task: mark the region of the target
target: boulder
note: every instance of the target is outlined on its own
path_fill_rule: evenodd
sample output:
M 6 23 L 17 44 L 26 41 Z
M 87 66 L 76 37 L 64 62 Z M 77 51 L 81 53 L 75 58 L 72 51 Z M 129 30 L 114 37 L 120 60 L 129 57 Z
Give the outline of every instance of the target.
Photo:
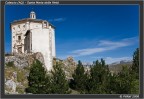
M 39 60 L 40 62 L 44 64 L 44 58 L 42 54 L 43 53 L 38 52 L 36 53 L 34 53 L 34 58 Z
M 8 89 L 11 89 L 10 92 L 16 92 L 16 83 L 12 80 L 7 80 L 5 84 Z

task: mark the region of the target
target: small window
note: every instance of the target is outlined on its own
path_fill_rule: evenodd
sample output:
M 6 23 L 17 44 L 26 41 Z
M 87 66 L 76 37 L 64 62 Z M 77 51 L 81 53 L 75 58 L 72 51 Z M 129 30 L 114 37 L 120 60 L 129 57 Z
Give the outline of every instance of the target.
M 15 38 L 15 36 L 12 37 Z
M 18 40 L 21 40 L 21 36 L 18 36 Z
M 44 28 L 48 27 L 47 26 L 47 22 L 44 22 Z
M 20 25 L 17 26 L 20 28 Z
M 23 30 L 27 29 L 26 28 L 26 25 L 23 25 Z

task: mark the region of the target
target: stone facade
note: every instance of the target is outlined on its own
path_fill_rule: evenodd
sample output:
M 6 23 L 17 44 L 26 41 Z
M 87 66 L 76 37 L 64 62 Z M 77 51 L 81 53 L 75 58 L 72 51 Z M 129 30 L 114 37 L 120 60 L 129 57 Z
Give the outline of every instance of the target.
M 11 23 L 12 39 L 12 53 L 33 53 L 40 52 L 42 53 L 44 57 L 45 65 L 48 71 L 52 69 L 52 63 L 53 57 L 57 56 L 56 55 L 55 48 L 55 27 L 47 21 L 45 20 L 36 19 L 36 15 L 35 12 L 32 11 L 30 14 L 30 18 L 23 19 L 15 21 Z

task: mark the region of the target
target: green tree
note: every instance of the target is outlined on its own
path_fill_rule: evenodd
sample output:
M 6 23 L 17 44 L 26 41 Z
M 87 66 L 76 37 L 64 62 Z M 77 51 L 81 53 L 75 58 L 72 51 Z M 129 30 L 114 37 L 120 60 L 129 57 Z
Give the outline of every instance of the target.
M 133 61 L 132 66 L 128 67 L 129 66 L 123 66 L 122 70 L 119 72 L 116 78 L 115 82 L 116 88 L 115 87 L 115 92 L 119 94 L 138 94 L 139 92 L 139 78 L 138 80 L 139 76 L 139 49 L 137 48 L 133 55 Z
M 93 63 L 93 67 L 92 65 L 90 73 L 89 86 L 89 93 L 94 94 L 104 94 L 109 93 L 108 87 L 109 83 L 109 78 L 110 74 L 109 70 L 108 65 L 106 65 L 104 60 L 102 58 L 100 62 L 98 60 L 94 62 Z
M 45 87 L 44 88 L 45 94 L 52 94 L 52 89 L 53 85 L 52 82 L 52 78 L 50 74 L 47 74 L 45 78 Z
M 62 65 L 64 65 L 60 62 L 55 62 L 57 63 L 53 66 L 53 70 L 51 71 L 52 75 L 52 82 L 51 80 L 52 83 L 51 88 L 51 92 L 57 94 L 66 94 L 70 93 L 69 88 L 68 81 L 66 79 L 65 73 L 62 69 Z
M 133 62 L 130 72 L 131 72 L 131 76 L 132 80 L 131 85 L 132 86 L 131 89 L 131 94 L 138 94 L 139 92 L 139 48 L 137 48 L 134 53 L 133 56 Z
M 117 94 L 117 90 L 116 92 L 117 88 L 117 82 L 116 84 L 117 74 L 113 73 L 112 75 L 110 72 L 109 78 L 107 82 L 108 86 L 107 84 L 107 89 L 109 94 Z
M 75 89 L 81 93 L 85 93 L 86 86 L 86 82 L 87 78 L 86 80 L 87 74 L 85 72 L 82 62 L 79 60 L 78 63 L 76 70 L 75 70 L 73 75 L 72 76 L 74 81 L 73 85 L 74 89 Z
M 130 94 L 131 88 L 132 87 L 134 86 L 131 86 L 132 78 L 131 77 L 130 70 L 127 66 L 123 66 L 122 70 L 120 70 L 122 71 L 118 73 L 116 80 L 116 85 L 117 89 L 115 90 L 117 94 Z
M 137 79 L 133 79 L 131 83 L 131 87 L 132 86 L 130 91 L 132 91 L 129 93 L 134 94 L 139 94 L 139 80 Z
M 28 84 L 28 88 L 26 88 L 26 92 L 28 93 L 39 94 L 46 94 L 47 92 L 45 88 L 46 87 L 46 83 L 48 84 L 50 82 L 46 82 L 46 70 L 45 69 L 42 65 L 43 65 L 39 60 L 35 60 L 31 67 L 30 72 L 28 78 L 28 82 L 29 80 Z
M 139 79 L 139 48 L 137 48 L 133 55 L 133 63 L 131 69 L 132 74 L 134 74 L 133 77 L 135 74 L 136 79 Z

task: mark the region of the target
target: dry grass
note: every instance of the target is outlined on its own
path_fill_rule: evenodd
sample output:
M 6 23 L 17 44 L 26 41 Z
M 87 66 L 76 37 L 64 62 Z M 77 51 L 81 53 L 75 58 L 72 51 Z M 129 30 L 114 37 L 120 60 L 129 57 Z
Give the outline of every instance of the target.
M 18 86 L 16 87 L 16 91 L 21 94 L 23 94 L 25 91 L 25 89 L 28 85 L 28 81 L 26 76 L 25 75 L 28 71 L 29 73 L 29 68 L 21 69 L 19 69 L 14 66 L 10 67 L 12 66 L 5 66 L 5 70 L 4 73 L 5 71 L 5 76 L 6 80 L 11 79 L 15 82 L 17 83 L 21 83 L 22 86 Z M 13 72 L 16 72 L 17 74 L 17 78 L 14 78 L 13 76 Z M 5 86 L 5 90 L 9 91 L 12 89 L 9 89 L 6 87 Z

